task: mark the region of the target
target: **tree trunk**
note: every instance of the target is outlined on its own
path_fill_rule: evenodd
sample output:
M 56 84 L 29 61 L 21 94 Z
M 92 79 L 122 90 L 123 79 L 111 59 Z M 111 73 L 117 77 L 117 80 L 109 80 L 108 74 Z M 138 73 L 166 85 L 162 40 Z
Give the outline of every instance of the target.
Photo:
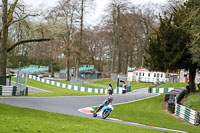
M 6 75 L 7 59 L 7 45 L 8 31 L 7 22 L 8 16 L 7 12 L 8 10 L 7 8 L 8 4 L 8 0 L 4 0 L 3 3 L 2 16 L 3 14 L 2 19 L 2 37 L 0 34 L 0 76 L 5 75 Z
M 144 58 L 142 54 L 142 58 L 141 56 L 142 59 L 141 68 L 142 70 L 144 63 Z
M 195 80 L 196 74 L 196 69 L 192 68 L 189 68 L 189 80 L 190 92 L 196 92 Z
M 129 55 L 127 54 L 129 54 L 128 50 L 126 56 L 125 61 L 124 70 L 124 74 L 127 74 L 128 65 L 128 61 Z
M 51 77 L 54 77 L 54 66 L 53 57 L 51 60 Z
M 78 48 L 77 55 L 76 64 L 76 68 L 75 73 L 76 71 L 75 75 L 77 79 L 78 77 L 80 64 L 81 56 L 82 47 L 83 37 L 83 24 L 84 10 L 84 0 L 82 0 L 81 3 L 81 13 L 80 22 L 81 20 L 80 27 L 80 42 Z
M 112 56 L 111 69 L 111 73 L 114 73 L 115 69 L 115 45 L 112 52 Z
M 100 67 L 99 71 L 103 71 L 104 69 L 103 70 L 104 66 L 104 59 L 103 57 L 100 63 Z
M 121 69 L 122 65 L 121 66 L 122 62 L 121 58 L 122 54 L 121 56 L 122 53 L 120 49 L 119 48 L 118 59 L 118 72 L 117 70 L 118 74 L 121 73 Z
M 66 66 L 66 80 L 69 81 L 70 79 L 70 61 L 69 63 L 70 52 L 71 51 L 67 50 L 67 54 L 66 59 L 67 57 Z
M 132 67 L 133 67 L 133 51 L 134 47 L 133 45 L 130 51 L 129 66 Z
M 113 32 L 112 41 L 113 45 L 112 52 L 111 67 L 111 73 L 114 73 L 115 71 L 115 61 L 116 47 L 116 34 L 117 32 L 116 27 L 117 23 L 116 18 L 116 11 L 115 6 L 112 11 L 112 15 L 113 23 L 112 28 Z
M 4 45 L 6 44 L 2 42 L 4 41 L 1 39 L 0 42 L 0 76 L 5 75 L 6 75 L 6 71 L 7 61 L 7 53 Z
M 75 72 L 75 77 L 78 78 L 79 72 L 80 60 L 78 59 L 76 59 L 76 63 Z

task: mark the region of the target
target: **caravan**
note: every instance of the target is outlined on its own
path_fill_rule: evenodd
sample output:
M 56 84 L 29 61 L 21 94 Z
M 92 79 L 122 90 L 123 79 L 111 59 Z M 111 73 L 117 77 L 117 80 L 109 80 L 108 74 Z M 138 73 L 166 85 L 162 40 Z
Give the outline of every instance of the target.
M 140 69 L 136 70 L 136 69 L 134 70 L 129 70 L 127 76 L 128 76 L 128 80 L 130 81 L 139 82 L 156 83 L 164 82 L 168 82 L 169 78 L 167 78 L 166 73 L 162 72 L 154 71 L 150 71 L 146 69 Z M 169 75 L 178 75 L 175 73 L 169 73 Z

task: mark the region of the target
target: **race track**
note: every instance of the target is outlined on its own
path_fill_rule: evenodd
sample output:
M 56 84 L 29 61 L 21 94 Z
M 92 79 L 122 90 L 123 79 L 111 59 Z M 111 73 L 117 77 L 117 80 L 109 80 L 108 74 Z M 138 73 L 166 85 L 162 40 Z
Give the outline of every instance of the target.
M 0 103 L 12 105 L 20 107 L 23 107 L 52 112 L 60 113 L 70 115 L 82 117 L 85 117 L 95 119 L 90 115 L 86 114 L 79 111 L 79 109 L 93 106 L 97 106 L 103 102 L 103 101 L 109 97 L 108 95 L 99 95 L 95 96 L 72 96 L 52 97 L 0 97 Z M 142 89 L 131 92 L 127 94 L 113 95 L 113 105 L 126 103 L 140 100 L 156 96 L 159 94 L 150 94 L 148 93 L 148 89 L 146 88 L 147 89 Z M 144 125 L 140 125 L 121 121 L 111 120 L 113 119 L 108 119 L 105 121 L 110 121 L 118 123 L 126 124 L 130 125 L 143 127 L 148 128 L 154 129 L 156 128 Z M 185 132 L 175 130 L 161 129 L 163 128 L 157 130 L 160 130 L 169 131 L 185 133 Z M 99 118 L 94 118 L 97 119 L 101 119 Z

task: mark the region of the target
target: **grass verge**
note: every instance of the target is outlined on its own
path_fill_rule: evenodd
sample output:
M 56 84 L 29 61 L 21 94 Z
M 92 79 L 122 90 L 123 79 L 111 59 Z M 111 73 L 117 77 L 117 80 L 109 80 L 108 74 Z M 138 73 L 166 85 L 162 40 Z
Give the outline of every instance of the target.
M 46 92 L 42 92 L 38 93 L 34 92 L 29 92 L 29 96 L 79 96 L 94 95 L 100 95 L 102 94 L 94 93 L 83 92 L 79 91 L 71 90 L 68 89 L 55 86 L 40 82 L 32 79 L 28 79 L 27 85 L 41 89 L 49 91 L 53 92 L 52 93 Z M 11 79 L 15 81 L 17 80 L 15 79 Z
M 117 82 L 110 79 L 101 79 L 103 80 L 97 79 L 99 80 L 94 80 L 92 83 L 98 84 L 97 85 L 97 86 L 87 85 L 88 84 L 83 84 L 82 87 L 93 88 L 102 89 L 102 87 L 98 86 L 99 83 L 99 85 L 103 85 L 108 86 L 109 83 L 111 83 L 115 89 Z M 152 84 L 148 83 L 131 82 L 131 90 L 135 90 L 137 89 L 149 87 L 153 86 Z M 70 84 L 70 81 L 59 81 L 57 82 L 68 84 Z
M 135 89 L 145 88 L 153 86 L 152 84 L 148 83 L 133 82 L 130 82 L 131 86 L 131 90 L 137 90 Z M 99 80 L 93 81 L 93 83 L 98 84 L 104 85 L 108 85 L 110 83 L 114 86 L 112 87 L 116 87 L 117 82 L 110 79 L 102 79 L 104 80 Z
M 114 106 L 114 110 L 111 115 L 112 117 L 115 113 L 116 118 L 119 119 L 123 120 L 128 121 L 139 123 L 147 125 L 160 127 L 172 129 L 181 130 L 186 131 L 190 133 L 199 133 L 200 129 L 200 127 L 197 127 L 192 125 L 186 124 L 182 121 L 179 119 L 178 119 L 163 111 L 163 103 L 164 95 L 162 95 L 160 96 L 144 100 L 126 104 Z
M 195 93 L 197 94 L 190 94 L 187 98 L 185 103 L 183 104 L 186 106 L 190 108 L 195 110 L 196 111 L 200 111 L 200 93 Z
M 99 80 L 94 80 L 93 83 L 98 84 L 104 85 L 108 86 L 109 83 L 111 83 L 113 87 L 116 87 L 117 83 L 116 81 L 109 79 L 101 79 L 103 80 L 97 79 Z
M 164 83 L 166 84 L 162 84 L 156 87 L 157 88 L 172 88 L 181 87 L 185 87 L 189 84 L 185 83 Z
M 82 87 L 91 88 L 103 89 L 101 88 L 103 87 L 89 85 L 85 84 L 82 84 Z M 66 81 L 62 80 L 61 81 L 57 81 L 57 82 L 64 83 L 69 85 L 70 83 L 70 81 Z
M 152 130 L 139 127 L 135 127 L 127 125 L 120 124 L 109 122 L 104 121 L 78 117 L 48 112 L 31 109 L 15 107 L 10 105 L 0 104 L 0 125 L 1 133 L 15 133 L 17 132 L 22 133 L 20 132 L 29 133 L 95 133 L 99 132 L 108 133 L 112 132 L 113 133 L 163 133 L 167 133 L 160 131 L 156 130 Z
M 153 84 L 147 83 L 131 82 L 131 90 L 137 90 L 135 89 L 145 88 L 153 86 Z
M 187 83 L 164 83 L 166 84 L 162 84 L 156 87 L 157 88 L 173 88 L 184 87 L 184 88 L 189 84 Z M 198 87 L 196 83 L 196 90 L 198 90 Z

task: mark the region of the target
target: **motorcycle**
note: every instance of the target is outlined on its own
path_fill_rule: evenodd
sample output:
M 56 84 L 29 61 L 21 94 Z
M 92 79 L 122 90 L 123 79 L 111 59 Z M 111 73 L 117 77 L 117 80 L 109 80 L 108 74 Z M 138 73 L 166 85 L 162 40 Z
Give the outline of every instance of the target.
M 111 95 L 112 95 L 113 91 L 112 87 L 110 86 L 108 86 L 108 94 Z
M 106 106 L 106 105 L 103 106 L 99 112 L 98 109 L 99 108 L 95 108 L 93 113 L 93 117 L 95 117 L 99 116 L 103 119 L 106 119 L 109 115 L 114 109 L 115 108 L 111 105 L 113 104 L 109 104 L 109 105 Z
M 112 95 L 113 92 L 112 89 L 109 89 L 108 92 L 109 95 Z
M 126 89 L 122 89 L 122 94 L 126 94 Z

